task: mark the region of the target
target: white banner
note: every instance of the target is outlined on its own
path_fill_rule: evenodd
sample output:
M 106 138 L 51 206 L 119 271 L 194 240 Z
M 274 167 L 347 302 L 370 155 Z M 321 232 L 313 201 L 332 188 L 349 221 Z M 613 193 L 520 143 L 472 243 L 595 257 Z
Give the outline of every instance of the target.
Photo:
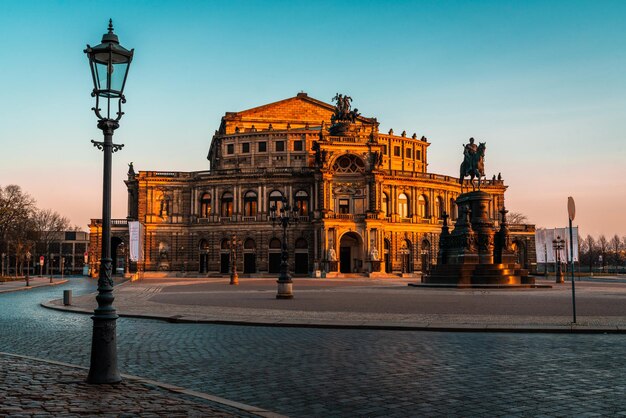
M 140 222 L 136 221 L 128 222 L 130 242 L 130 260 L 134 262 L 143 261 L 144 255 L 143 250 L 144 227 Z
M 535 243 L 536 255 L 537 263 L 545 263 L 547 255 L 545 239 L 545 228 L 537 228 L 535 235 Z
M 565 240 L 564 247 L 559 254 L 561 262 L 569 262 L 570 245 L 569 242 L 569 228 L 556 228 L 552 229 L 538 228 L 535 234 L 535 244 L 537 260 L 537 263 L 556 263 L 556 256 L 552 241 L 560 237 Z M 579 253 L 578 242 L 578 227 L 572 227 L 573 239 L 573 244 L 574 262 L 578 262 Z

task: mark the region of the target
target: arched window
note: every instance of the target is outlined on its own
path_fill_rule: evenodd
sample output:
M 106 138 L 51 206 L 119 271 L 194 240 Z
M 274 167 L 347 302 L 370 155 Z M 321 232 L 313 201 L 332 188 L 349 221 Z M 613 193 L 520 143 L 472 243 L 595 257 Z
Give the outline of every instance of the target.
M 244 216 L 256 216 L 257 212 L 257 201 L 258 201 L 256 192 L 252 191 L 247 191 L 244 196 Z
M 244 247 L 243 245 L 244 250 L 254 250 L 256 249 L 256 245 L 255 241 L 251 238 L 248 238 L 244 243 Z
M 340 173 L 350 173 L 363 172 L 365 168 L 363 161 L 358 157 L 354 155 L 350 154 L 339 157 L 333 165 L 333 171 Z
M 298 238 L 295 243 L 295 248 L 298 249 L 308 249 L 308 244 L 305 238 Z
M 279 191 L 275 190 L 269 193 L 269 206 L 268 210 L 271 211 L 272 207 L 276 207 L 277 211 L 279 211 L 283 206 L 283 194 Z
M 281 249 L 281 241 L 277 238 L 272 238 L 269 243 L 269 248 L 272 249 Z
M 428 206 L 428 202 L 427 198 L 423 195 L 420 195 L 418 199 L 418 215 L 423 218 L 428 218 L 429 216 Z
M 309 216 L 309 196 L 307 192 L 303 190 L 299 190 L 295 195 L 295 206 L 298 212 L 299 216 Z
M 456 220 L 458 216 L 457 206 L 454 198 L 451 198 L 450 201 L 450 219 L 452 220 Z
M 408 198 L 406 194 L 402 193 L 398 196 L 398 214 L 403 218 L 407 218 L 409 213 L 409 207 Z
M 211 196 L 209 193 L 205 193 L 201 196 L 200 203 L 200 210 L 199 217 L 204 218 L 208 217 L 211 213 Z
M 221 216 L 225 217 L 229 217 L 232 216 L 233 212 L 233 194 L 230 192 L 226 192 L 222 194 L 221 205 Z
M 381 210 L 384 214 L 386 217 L 388 214 L 388 196 L 386 193 L 382 193 L 382 201 Z
M 435 200 L 435 210 L 436 216 L 440 219 L 441 219 L 445 210 L 445 208 L 443 200 L 439 195 Z

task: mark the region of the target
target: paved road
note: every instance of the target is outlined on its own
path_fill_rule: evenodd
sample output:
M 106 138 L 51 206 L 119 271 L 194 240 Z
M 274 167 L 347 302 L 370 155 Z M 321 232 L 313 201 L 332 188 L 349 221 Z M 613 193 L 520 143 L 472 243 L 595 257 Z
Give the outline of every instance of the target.
M 626 413 L 626 335 L 497 334 L 279 328 L 167 323 L 149 320 L 120 319 L 118 323 L 120 368 L 124 372 L 171 383 L 294 416 L 503 416 L 526 416 L 531 415 L 572 416 L 590 413 L 614 416 Z M 62 289 L 73 288 L 76 295 L 93 290 L 95 284 L 84 279 L 72 279 L 68 285 L 0 295 L 0 350 L 86 365 L 89 359 L 91 322 L 88 316 L 47 310 L 38 306 L 38 302 L 60 297 Z

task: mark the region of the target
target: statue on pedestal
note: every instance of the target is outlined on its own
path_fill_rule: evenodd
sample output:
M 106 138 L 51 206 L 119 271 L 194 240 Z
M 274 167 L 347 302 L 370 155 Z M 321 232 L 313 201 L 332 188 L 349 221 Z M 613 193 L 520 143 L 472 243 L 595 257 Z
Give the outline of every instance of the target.
M 464 154 L 464 159 L 461 165 L 460 170 L 459 182 L 462 186 L 465 177 L 469 175 L 473 190 L 477 190 L 474 184 L 474 178 L 478 177 L 478 190 L 480 190 L 481 178 L 485 176 L 484 169 L 484 158 L 486 147 L 486 143 L 481 143 L 477 146 L 474 142 L 474 138 L 470 138 L 469 143 L 463 145 L 464 149 L 463 156 Z

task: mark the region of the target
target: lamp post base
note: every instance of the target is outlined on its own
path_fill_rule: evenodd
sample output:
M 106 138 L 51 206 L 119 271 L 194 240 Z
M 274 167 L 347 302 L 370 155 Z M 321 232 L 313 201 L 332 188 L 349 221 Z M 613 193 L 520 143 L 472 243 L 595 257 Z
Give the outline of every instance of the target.
M 559 274 L 557 273 L 555 281 L 555 283 L 564 283 L 564 279 L 562 274 Z
M 116 320 L 117 314 L 114 318 L 105 318 L 94 316 L 92 317 L 93 323 L 92 348 L 91 355 L 91 364 L 87 380 L 91 384 L 112 384 L 121 382 L 121 377 L 117 366 L 116 331 Z
M 232 274 L 231 273 L 230 280 L 230 285 L 239 285 L 239 281 L 238 274 L 236 273 Z
M 292 280 L 286 281 L 277 280 L 278 288 L 276 298 L 277 299 L 291 299 L 294 297 L 293 293 Z

